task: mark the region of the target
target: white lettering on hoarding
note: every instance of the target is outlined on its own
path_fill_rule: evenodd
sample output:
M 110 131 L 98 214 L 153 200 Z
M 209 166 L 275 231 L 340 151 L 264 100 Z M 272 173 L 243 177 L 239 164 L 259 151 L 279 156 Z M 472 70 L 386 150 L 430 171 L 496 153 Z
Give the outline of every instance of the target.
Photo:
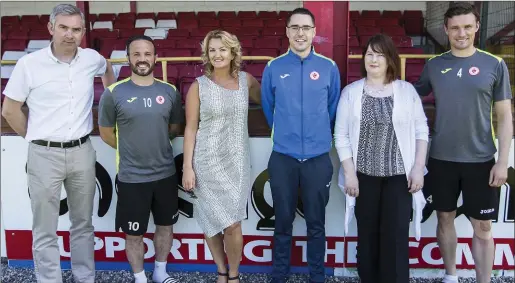
M 467 243 L 459 243 L 457 244 L 456 257 L 456 264 L 460 265 L 463 264 L 470 265 L 474 265 L 474 261 L 472 255 L 472 253 L 470 247 Z M 462 262 L 463 258 L 465 258 L 465 263 Z
M 426 263 L 432 265 L 438 265 L 443 264 L 443 260 L 441 257 L 438 259 L 434 259 L 432 256 L 432 251 L 436 248 L 438 248 L 438 246 L 436 242 L 432 242 L 434 243 L 428 243 L 422 250 L 422 260 Z
M 325 262 L 329 261 L 328 260 L 328 255 L 333 255 L 336 257 L 335 258 L 334 262 L 343 264 L 344 262 L 345 243 L 344 242 L 340 242 L 338 241 L 333 244 L 335 244 L 335 248 L 333 249 L 328 248 L 328 243 L 326 240 L 326 249 Z
M 418 264 L 419 262 L 418 258 L 410 258 L 409 261 L 410 266 L 412 264 Z M 418 248 L 419 246 L 419 242 L 414 242 L 410 241 L 409 243 L 409 247 L 411 247 Z
M 182 255 L 181 254 L 178 249 L 181 247 L 181 242 L 177 239 L 173 239 L 171 250 L 172 251 L 170 251 L 173 257 L 174 258 L 180 260 L 184 259 Z M 189 244 L 188 247 L 189 249 Z
M 182 242 L 188 246 L 189 255 L 189 259 L 194 260 L 198 260 L 198 256 L 199 252 L 198 251 L 197 246 L 203 244 L 204 242 L 204 240 L 200 239 L 183 239 Z
M 272 259 L 271 243 L 270 241 L 262 240 L 255 240 L 247 243 L 244 247 L 243 254 L 244 252 L 245 257 L 251 261 L 256 262 L 268 262 Z M 266 247 L 263 251 L 263 256 L 257 256 L 254 252 L 254 248 L 259 247 L 259 246 Z
M 125 240 L 121 238 L 117 237 L 105 237 L 105 243 L 106 257 L 109 258 L 113 258 L 115 257 L 114 252 L 117 251 L 124 251 L 125 249 Z
M 514 255 L 511 248 L 509 244 L 496 244 L 495 250 L 495 254 L 494 265 L 502 265 L 503 263 L 503 259 L 506 259 L 508 265 L 513 267 L 515 264 Z
M 201 259 L 200 254 L 204 252 L 204 260 L 208 261 L 212 261 L 212 256 L 206 243 L 203 239 L 193 238 L 184 238 L 180 239 L 174 239 L 170 252 L 173 258 L 179 260 L 196 261 Z M 335 248 L 326 248 L 325 261 L 328 264 L 333 265 L 346 264 L 357 264 L 356 253 L 357 241 L 353 240 L 348 242 L 334 241 L 326 241 L 326 247 L 330 242 Z M 435 266 L 443 264 L 443 259 L 438 255 L 438 245 L 435 238 L 434 242 L 423 243 L 415 241 L 409 241 L 409 247 L 422 251 L 418 255 L 409 259 L 410 265 L 421 264 L 428 267 Z M 243 248 L 243 257 L 249 261 L 256 263 L 270 263 L 272 260 L 272 240 L 260 239 L 246 242 Z M 105 238 L 95 237 L 95 250 L 104 252 L 106 258 L 116 259 L 116 254 L 125 250 L 125 239 L 120 237 L 106 236 Z M 509 243 L 497 243 L 495 246 L 495 253 L 494 266 L 514 266 L 514 253 Z M 472 255 L 470 243 L 458 243 L 456 260 L 458 265 L 474 266 L 474 261 Z M 149 238 L 144 237 L 143 240 L 147 250 L 145 254 L 145 259 L 152 258 L 155 254 L 155 249 L 153 245 L 153 241 Z M 302 263 L 306 263 L 307 247 L 307 242 L 303 240 L 294 241 L 295 247 L 301 247 L 302 253 Z M 59 235 L 58 240 L 60 255 L 64 257 L 70 257 L 70 252 L 66 251 L 64 243 L 66 239 Z M 345 253 L 347 257 L 346 262 L 344 257 Z M 335 257 L 328 257 L 332 255 Z M 182 253 L 178 250 L 181 249 Z

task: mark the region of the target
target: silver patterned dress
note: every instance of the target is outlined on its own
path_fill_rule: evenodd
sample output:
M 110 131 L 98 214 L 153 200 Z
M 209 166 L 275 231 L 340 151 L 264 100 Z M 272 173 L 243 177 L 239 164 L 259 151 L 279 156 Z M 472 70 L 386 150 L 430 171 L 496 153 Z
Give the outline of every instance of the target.
M 199 86 L 200 110 L 200 117 L 193 157 L 193 166 L 196 178 L 196 185 L 194 192 L 198 198 L 194 205 L 194 216 L 206 236 L 211 237 L 221 232 L 230 225 L 242 220 L 246 217 L 246 206 L 251 187 L 250 180 L 250 165 L 248 127 L 248 111 L 249 97 L 246 72 L 239 72 L 239 90 L 232 90 L 221 87 L 206 76 L 197 78 Z

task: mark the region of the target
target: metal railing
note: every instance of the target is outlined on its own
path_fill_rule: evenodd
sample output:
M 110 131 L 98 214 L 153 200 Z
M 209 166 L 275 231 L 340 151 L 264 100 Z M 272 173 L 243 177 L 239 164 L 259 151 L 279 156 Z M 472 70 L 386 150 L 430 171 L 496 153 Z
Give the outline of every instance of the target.
M 164 57 L 162 58 L 158 58 L 157 61 L 162 63 L 162 68 L 163 80 L 167 82 L 167 62 L 187 62 L 202 61 L 201 57 Z M 400 54 L 401 66 L 401 79 L 404 80 L 406 79 L 406 59 L 428 59 L 438 55 L 436 54 Z M 242 56 L 242 61 L 267 61 L 272 59 L 275 57 L 265 56 Z M 107 59 L 113 64 L 121 64 L 128 63 L 128 59 L 124 58 L 118 59 Z M 0 65 L 15 65 L 17 61 L 15 60 L 2 60 Z M 349 54 L 348 59 L 361 59 L 363 55 L 355 54 Z M 502 58 L 508 58 L 512 59 L 515 58 L 515 55 L 503 54 L 497 55 Z
M 168 82 L 167 77 L 167 70 L 168 62 L 189 62 L 202 61 L 201 57 L 164 57 L 160 58 L 157 58 L 157 63 L 161 62 L 163 81 Z M 242 56 L 242 61 L 268 61 L 274 58 L 269 56 Z M 113 64 L 124 64 L 129 62 L 126 58 L 121 58 L 117 59 L 106 59 Z M 0 65 L 15 65 L 17 61 L 15 60 L 2 60 Z

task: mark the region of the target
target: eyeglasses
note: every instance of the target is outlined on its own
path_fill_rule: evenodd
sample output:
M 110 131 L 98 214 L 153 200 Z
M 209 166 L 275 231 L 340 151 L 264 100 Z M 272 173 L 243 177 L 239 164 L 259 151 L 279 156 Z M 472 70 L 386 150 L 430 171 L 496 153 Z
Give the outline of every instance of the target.
M 301 30 L 305 33 L 309 32 L 313 29 L 315 28 L 311 26 L 302 26 L 292 25 L 294 26 L 289 26 L 288 28 L 295 32 L 296 33 L 297 33 Z

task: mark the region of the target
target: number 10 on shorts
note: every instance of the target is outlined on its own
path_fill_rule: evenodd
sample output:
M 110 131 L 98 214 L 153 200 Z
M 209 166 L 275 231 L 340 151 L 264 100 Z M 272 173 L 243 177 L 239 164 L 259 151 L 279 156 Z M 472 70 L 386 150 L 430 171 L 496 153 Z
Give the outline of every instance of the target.
M 139 222 L 128 222 L 129 227 L 128 225 L 128 227 L 130 231 L 138 231 L 139 229 Z

